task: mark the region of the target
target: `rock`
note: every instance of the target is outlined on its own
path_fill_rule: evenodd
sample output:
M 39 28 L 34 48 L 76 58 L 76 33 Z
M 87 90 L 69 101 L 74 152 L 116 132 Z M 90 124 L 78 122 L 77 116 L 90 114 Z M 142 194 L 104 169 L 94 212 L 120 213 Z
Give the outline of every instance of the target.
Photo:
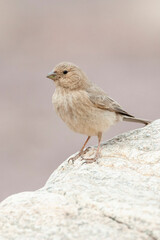
M 129 132 L 116 137 L 102 145 L 101 156 L 97 163 L 89 164 L 85 164 L 79 159 L 73 164 L 66 160 L 51 176 L 44 187 L 34 192 L 24 192 L 9 197 L 0 204 L 0 240 L 7 239 L 22 240 L 85 240 L 123 240 L 156 240 L 160 239 L 160 119 L 145 127 Z M 90 157 L 95 153 L 95 149 L 91 148 L 84 157 Z

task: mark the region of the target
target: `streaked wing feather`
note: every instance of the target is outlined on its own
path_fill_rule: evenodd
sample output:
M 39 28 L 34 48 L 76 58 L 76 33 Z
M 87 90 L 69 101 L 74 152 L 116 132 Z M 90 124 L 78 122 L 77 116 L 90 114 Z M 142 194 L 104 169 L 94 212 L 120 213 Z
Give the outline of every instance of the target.
M 129 114 L 121 108 L 121 106 L 115 101 L 109 97 L 107 95 L 104 91 L 97 87 L 93 85 L 94 86 L 92 86 L 86 90 L 89 96 L 90 101 L 98 108 L 105 110 L 112 111 L 129 117 L 133 117 L 133 116 Z

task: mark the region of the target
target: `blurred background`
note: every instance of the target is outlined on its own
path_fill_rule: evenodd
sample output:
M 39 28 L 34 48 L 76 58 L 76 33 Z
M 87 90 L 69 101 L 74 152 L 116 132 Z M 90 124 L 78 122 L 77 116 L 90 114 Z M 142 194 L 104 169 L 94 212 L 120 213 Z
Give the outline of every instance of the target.
M 55 88 L 53 82 L 45 77 L 51 71 L 56 64 L 62 61 L 70 61 L 81 67 L 87 74 L 90 79 L 104 89 L 113 99 L 117 100 L 126 111 L 138 117 L 155 120 L 160 117 L 160 99 L 159 95 L 160 87 L 160 0 L 136 0 L 132 1 L 126 0 L 92 0 L 83 0 L 79 1 L 71 0 L 13 0 L 0 0 L 0 200 L 14 193 L 34 190 L 43 186 L 50 175 L 65 159 L 80 149 L 87 136 L 74 133 L 59 119 L 54 110 L 51 102 L 51 98 Z M 142 125 L 124 122 L 113 127 L 102 137 L 104 141 L 122 132 L 143 126 Z M 94 136 L 88 145 L 97 144 L 97 140 Z

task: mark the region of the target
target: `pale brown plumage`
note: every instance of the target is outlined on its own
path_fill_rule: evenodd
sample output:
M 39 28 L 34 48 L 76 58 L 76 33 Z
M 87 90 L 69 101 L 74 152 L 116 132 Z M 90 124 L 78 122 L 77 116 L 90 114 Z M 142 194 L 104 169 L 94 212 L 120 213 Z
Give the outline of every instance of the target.
M 145 124 L 151 123 L 148 120 L 138 119 L 124 111 L 119 104 L 112 99 L 108 97 L 106 93 L 88 80 L 87 76 L 83 72 L 80 68 L 73 64 L 68 62 L 64 62 L 57 65 L 51 73 L 49 73 L 47 77 L 55 81 L 56 89 L 53 95 L 52 99 L 55 109 L 57 113 L 68 126 L 74 131 L 83 134 L 87 135 L 88 137 L 80 152 L 78 156 L 82 155 L 84 149 L 86 144 L 91 136 L 98 136 L 98 146 L 95 158 L 85 161 L 87 162 L 91 162 L 95 161 L 98 156 L 100 144 L 102 133 L 106 131 L 110 126 L 119 121 L 125 120 L 123 121 L 139 122 Z

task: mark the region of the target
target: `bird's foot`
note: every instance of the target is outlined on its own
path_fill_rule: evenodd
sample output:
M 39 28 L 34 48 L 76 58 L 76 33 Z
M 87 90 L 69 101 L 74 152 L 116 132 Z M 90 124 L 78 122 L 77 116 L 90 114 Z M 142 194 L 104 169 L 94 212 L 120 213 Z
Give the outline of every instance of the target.
M 85 161 L 81 164 L 83 165 L 84 164 L 89 164 L 93 163 L 97 161 L 97 158 L 90 158 L 86 159 L 82 159 Z
M 83 161 L 83 157 L 91 148 L 92 147 L 87 147 L 82 153 L 81 156 Z
M 73 157 L 72 157 L 68 159 L 68 163 L 71 162 L 74 164 L 74 163 L 79 157 L 83 157 L 82 158 L 81 160 L 85 160 L 83 158 L 84 154 L 85 154 L 89 151 L 91 147 L 87 147 L 84 151 L 81 152 L 81 151 Z
M 79 153 L 75 155 L 75 156 L 68 159 L 68 163 L 71 162 L 72 162 L 73 165 L 75 161 L 81 156 L 80 151 Z
M 85 161 L 81 164 L 90 164 L 96 162 L 100 156 L 100 154 L 98 153 L 96 153 L 95 157 L 91 158 L 83 158 L 83 156 L 81 160 L 83 160 Z

